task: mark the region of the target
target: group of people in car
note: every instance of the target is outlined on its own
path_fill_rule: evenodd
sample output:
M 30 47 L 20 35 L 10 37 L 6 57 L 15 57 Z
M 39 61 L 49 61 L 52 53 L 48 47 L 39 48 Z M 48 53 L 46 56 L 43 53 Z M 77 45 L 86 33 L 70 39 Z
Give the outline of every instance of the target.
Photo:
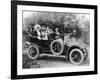
M 40 40 L 48 40 L 49 36 L 52 35 L 52 37 L 56 37 L 54 36 L 58 37 L 60 35 L 59 30 L 59 28 L 55 28 L 55 31 L 54 31 L 48 27 L 44 26 L 46 25 L 42 26 L 38 24 L 37 24 L 32 27 L 35 29 L 32 30 L 30 35 L 33 37 L 38 38 Z

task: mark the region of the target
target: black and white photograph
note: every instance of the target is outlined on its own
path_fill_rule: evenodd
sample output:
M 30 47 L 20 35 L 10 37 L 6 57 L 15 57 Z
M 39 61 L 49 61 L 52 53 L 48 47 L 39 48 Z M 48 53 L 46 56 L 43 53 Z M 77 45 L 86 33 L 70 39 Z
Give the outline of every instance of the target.
M 33 2 L 33 4 L 30 2 L 26 3 L 22 2 L 23 3 L 17 2 L 17 7 L 15 12 L 17 13 L 16 17 L 16 21 L 14 25 L 16 24 L 17 34 L 16 32 L 17 41 L 16 46 L 17 44 L 16 61 L 17 67 L 17 75 L 30 75 L 34 77 L 36 77 L 39 75 L 43 77 L 46 77 L 46 74 L 51 74 L 47 76 L 54 75 L 58 74 L 59 77 L 61 74 L 58 73 L 62 73 L 62 76 L 65 75 L 74 75 L 74 73 L 81 74 L 89 73 L 92 74 L 92 72 L 96 73 L 96 56 L 97 54 L 95 48 L 96 44 L 95 43 L 96 38 L 95 35 L 95 29 L 96 25 L 95 6 L 89 7 L 88 5 L 86 8 L 84 4 L 80 7 L 74 5 L 74 7 L 70 7 L 71 4 L 64 4 L 63 7 L 60 3 L 58 4 L 62 6 L 61 7 L 57 4 L 47 3 L 49 4 L 43 3 Z M 15 74 L 16 74 L 16 73 L 12 72 Z M 33 75 L 38 75 L 36 76 Z
M 88 66 L 89 64 L 90 58 L 89 60 L 89 55 L 90 49 L 89 51 L 90 45 L 90 34 L 90 14 L 86 13 L 76 13 L 52 12 L 27 11 L 23 11 L 23 24 L 22 29 L 23 41 L 22 55 L 23 63 L 23 69 L 30 68 L 42 68 L 59 67 L 63 67 L 80 66 L 84 65 Z

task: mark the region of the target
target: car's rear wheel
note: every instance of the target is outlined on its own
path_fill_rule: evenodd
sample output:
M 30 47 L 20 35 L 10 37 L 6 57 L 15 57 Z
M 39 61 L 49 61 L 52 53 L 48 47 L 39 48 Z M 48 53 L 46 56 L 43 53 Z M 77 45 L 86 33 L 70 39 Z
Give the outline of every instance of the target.
M 71 63 L 78 65 L 82 63 L 84 59 L 84 55 L 82 51 L 80 49 L 74 48 L 76 49 L 72 49 L 69 54 L 69 59 Z
M 60 55 L 63 51 L 63 47 L 64 49 L 63 44 L 63 43 L 61 39 L 57 39 L 59 40 L 55 40 L 51 43 L 50 47 L 51 51 L 54 55 Z
M 34 45 L 30 45 L 30 47 L 28 49 L 28 57 L 31 59 L 37 59 L 39 55 L 39 50 L 38 46 Z

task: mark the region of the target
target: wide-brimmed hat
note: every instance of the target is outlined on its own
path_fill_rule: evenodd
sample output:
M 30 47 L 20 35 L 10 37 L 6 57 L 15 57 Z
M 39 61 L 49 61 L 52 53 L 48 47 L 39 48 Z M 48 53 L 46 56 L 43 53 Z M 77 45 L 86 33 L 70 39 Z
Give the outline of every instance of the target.
M 37 23 L 34 27 L 35 30 L 40 30 L 41 28 L 42 27 L 38 24 Z

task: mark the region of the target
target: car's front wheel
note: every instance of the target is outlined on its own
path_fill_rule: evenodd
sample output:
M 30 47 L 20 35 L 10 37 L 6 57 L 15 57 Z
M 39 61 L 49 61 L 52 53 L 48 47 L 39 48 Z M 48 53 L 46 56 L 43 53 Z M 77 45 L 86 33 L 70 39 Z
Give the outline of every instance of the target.
M 39 55 L 39 50 L 38 46 L 34 45 L 30 45 L 30 47 L 28 49 L 28 57 L 31 59 L 37 59 Z
M 71 63 L 78 65 L 82 63 L 84 59 L 84 55 L 82 51 L 80 49 L 76 48 L 74 49 L 72 49 L 69 54 L 69 59 Z

